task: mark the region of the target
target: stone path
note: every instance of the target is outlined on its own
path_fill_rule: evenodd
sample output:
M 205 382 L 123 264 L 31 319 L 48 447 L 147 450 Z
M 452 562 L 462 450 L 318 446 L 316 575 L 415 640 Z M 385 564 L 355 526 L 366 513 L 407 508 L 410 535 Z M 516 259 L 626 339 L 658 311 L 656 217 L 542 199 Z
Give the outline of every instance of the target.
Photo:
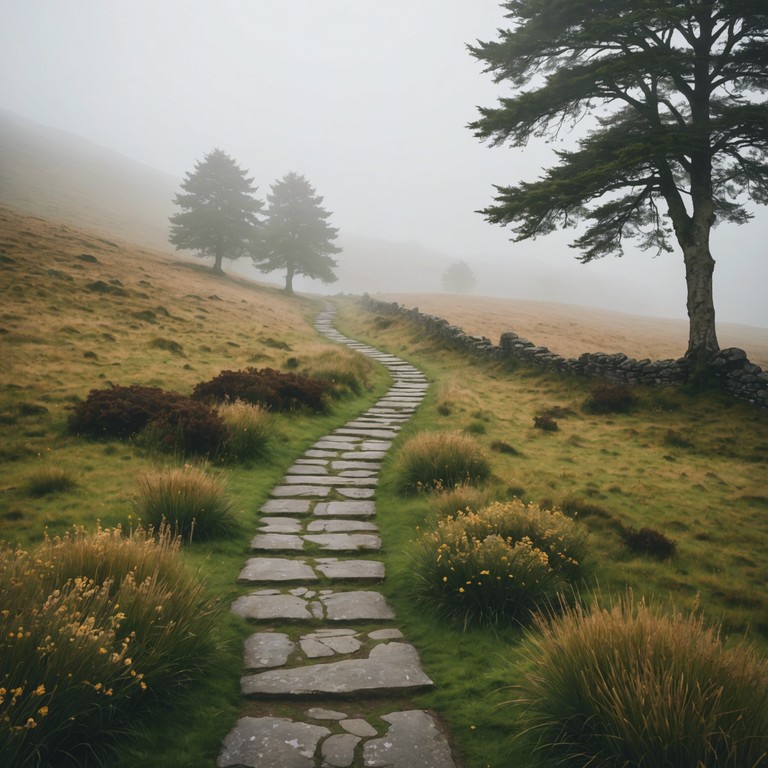
M 456 768 L 448 743 L 430 714 L 421 710 L 397 710 L 397 700 L 434 685 L 421 667 L 418 654 L 396 626 L 395 614 L 376 587 L 385 577 L 384 564 L 375 558 L 382 545 L 377 526 L 375 494 L 381 462 L 397 433 L 419 405 L 428 387 L 424 374 L 403 361 L 345 337 L 333 328 L 331 310 L 318 317 L 317 329 L 336 342 L 343 343 L 385 365 L 393 377 L 392 389 L 368 411 L 315 443 L 289 470 L 261 509 L 262 516 L 251 544 L 254 556 L 247 560 L 237 580 L 254 588 L 233 602 L 232 611 L 260 627 L 245 641 L 244 662 L 247 673 L 240 681 L 246 713 L 249 701 L 258 702 L 259 716 L 243 716 L 226 738 L 217 761 L 218 768 L 347 768 L 354 765 L 369 768 Z M 394 711 L 378 716 L 369 715 L 369 698 L 393 703 Z M 301 716 L 279 716 L 285 702 L 299 703 Z M 295 625 L 295 631 L 272 631 L 269 625 L 274 622 Z

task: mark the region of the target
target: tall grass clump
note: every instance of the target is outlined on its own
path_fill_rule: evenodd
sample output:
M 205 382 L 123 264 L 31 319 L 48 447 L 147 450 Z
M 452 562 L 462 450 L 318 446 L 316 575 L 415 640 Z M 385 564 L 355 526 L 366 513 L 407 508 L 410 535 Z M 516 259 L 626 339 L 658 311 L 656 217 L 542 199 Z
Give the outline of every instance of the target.
M 522 687 L 521 702 L 526 705 L 529 725 L 538 736 L 540 754 L 545 765 L 594 766 L 631 768 L 643 766 L 694 766 L 698 768 L 739 768 L 765 766 L 768 760 L 768 663 L 745 644 L 725 648 L 717 630 L 706 627 L 700 614 L 669 614 L 643 601 L 634 601 L 631 595 L 615 600 L 608 608 L 568 607 L 560 618 L 537 618 L 537 633 L 530 636 L 532 669 Z
M 258 405 L 237 400 L 230 403 L 223 403 L 218 408 L 218 412 L 223 420 L 226 430 L 226 435 L 223 454 L 228 461 L 246 461 L 250 459 L 262 458 L 269 454 L 270 447 L 275 435 L 274 423 L 271 415 L 267 409 Z
M 527 621 L 534 610 L 558 602 L 562 594 L 583 578 L 585 571 L 583 562 L 587 554 L 587 535 L 585 529 L 559 512 L 542 509 L 515 499 L 509 502 L 492 504 L 476 512 L 459 512 L 438 521 L 435 527 L 421 533 L 416 543 L 416 597 L 430 610 L 458 624 L 493 624 Z
M 145 473 L 138 478 L 138 494 L 134 501 L 134 512 L 143 524 L 156 528 L 167 525 L 172 535 L 187 541 L 201 541 L 233 535 L 238 529 L 238 521 L 220 475 L 209 472 L 203 465 L 186 464 L 180 467 L 169 467 Z
M 78 484 L 76 477 L 68 470 L 62 467 L 45 464 L 32 471 L 25 479 L 24 487 L 27 494 L 33 497 L 39 497 L 74 490 Z
M 491 476 L 491 465 L 487 454 L 480 444 L 470 437 L 460 433 L 442 433 L 424 432 L 415 436 L 403 444 L 398 453 L 395 466 L 395 486 L 398 492 L 405 494 L 413 493 L 420 490 L 449 489 L 461 484 L 470 485 L 480 483 Z
M 303 366 L 302 372 L 305 376 L 327 382 L 330 386 L 330 393 L 335 398 L 343 397 L 351 394 L 360 395 L 367 389 L 374 370 L 372 361 L 363 355 L 343 347 L 324 347 L 313 355 Z
M 434 519 L 440 519 L 463 511 L 476 511 L 486 506 L 490 500 L 488 492 L 469 484 L 458 484 L 449 489 L 436 488 L 434 493 L 430 494 L 429 501 L 430 510 Z
M 126 537 L 120 530 L 98 530 L 90 535 L 79 529 L 69 536 L 46 541 L 32 554 L 6 547 L 0 551 L 0 751 L 4 764 L 22 767 L 73 764 L 87 752 L 98 752 L 99 744 L 118 733 L 123 717 L 156 706 L 157 699 L 201 676 L 210 665 L 216 645 L 215 631 L 220 615 L 201 582 L 180 561 L 177 542 L 164 531 L 153 537 L 141 529 Z

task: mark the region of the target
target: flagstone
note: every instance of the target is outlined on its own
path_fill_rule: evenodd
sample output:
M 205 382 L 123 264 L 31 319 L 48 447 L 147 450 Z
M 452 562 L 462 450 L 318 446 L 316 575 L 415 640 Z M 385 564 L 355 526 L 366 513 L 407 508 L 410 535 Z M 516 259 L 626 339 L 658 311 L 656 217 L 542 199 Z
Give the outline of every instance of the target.
M 318 577 L 312 568 L 303 561 L 283 558 L 259 557 L 248 559 L 237 579 L 239 583 L 299 581 L 317 581 Z
M 276 551 L 299 551 L 303 550 L 304 542 L 300 536 L 290 534 L 272 533 L 260 533 L 255 535 L 251 541 L 251 547 L 253 550 Z
M 367 560 L 332 559 L 316 559 L 316 570 L 323 574 L 326 578 L 343 580 L 383 580 L 385 576 L 385 566 L 381 561 Z
M 311 504 L 310 500 L 298 499 L 269 499 L 260 509 L 261 512 L 267 514 L 302 515 L 309 513 Z
M 271 496 L 279 498 L 290 497 L 300 498 L 301 497 L 327 497 L 330 491 L 330 487 L 323 487 L 316 485 L 283 485 L 272 488 Z
M 327 551 L 347 551 L 370 550 L 378 551 L 381 547 L 381 538 L 377 535 L 365 533 L 322 533 L 320 534 L 309 534 L 304 536 L 304 540 L 312 543 Z
M 375 502 L 367 500 L 348 500 L 346 501 L 334 501 L 318 503 L 313 510 L 313 515 L 321 517 L 367 517 L 375 515 L 376 511 Z
M 244 642 L 244 666 L 248 669 L 263 669 L 284 666 L 295 649 L 295 644 L 285 633 L 269 632 L 251 634 Z

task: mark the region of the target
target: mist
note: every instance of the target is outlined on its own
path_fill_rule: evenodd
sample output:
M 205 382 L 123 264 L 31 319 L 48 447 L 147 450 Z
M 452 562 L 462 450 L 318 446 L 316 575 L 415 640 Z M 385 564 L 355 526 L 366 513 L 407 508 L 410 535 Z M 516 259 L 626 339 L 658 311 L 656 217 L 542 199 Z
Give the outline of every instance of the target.
M 685 284 L 680 251 L 655 257 L 627 246 L 625 256 L 581 266 L 568 246 L 573 230 L 528 243 L 510 243 L 510 231 L 486 223 L 476 211 L 490 204 L 495 185 L 536 178 L 550 161 L 551 148 L 533 140 L 525 150 L 492 149 L 478 142 L 465 126 L 504 93 L 467 52 L 466 43 L 494 38 L 505 22 L 496 0 L 324 0 L 225 0 L 216 4 L 202 0 L 112 0 L 26 1 L 5 4 L 0 12 L 0 107 L 45 125 L 75 134 L 178 180 L 214 146 L 223 149 L 253 176 L 263 199 L 271 183 L 291 171 L 305 175 L 317 190 L 340 232 L 339 281 L 328 286 L 304 280 L 296 288 L 316 292 L 441 291 L 441 272 L 457 259 L 468 263 L 476 276 L 476 294 L 564 302 L 669 318 L 685 318 Z M 764 294 L 768 279 L 768 211 L 760 208 L 746 227 L 724 226 L 714 231 L 715 299 L 719 320 L 768 327 L 768 306 Z

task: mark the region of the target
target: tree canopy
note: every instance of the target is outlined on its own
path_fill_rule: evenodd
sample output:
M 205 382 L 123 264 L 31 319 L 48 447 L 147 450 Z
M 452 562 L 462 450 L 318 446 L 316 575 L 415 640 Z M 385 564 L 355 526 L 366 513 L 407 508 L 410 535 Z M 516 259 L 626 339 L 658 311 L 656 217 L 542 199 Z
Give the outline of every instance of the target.
M 752 217 L 746 202 L 768 203 L 768 107 L 764 97 L 768 84 L 768 0 L 645 0 L 635 3 L 616 0 L 509 0 L 503 4 L 511 29 L 499 30 L 498 40 L 468 46 L 472 54 L 486 65 L 497 83 L 509 83 L 514 90 L 493 108 L 480 108 L 480 118 L 469 125 L 478 137 L 495 145 L 524 146 L 531 137 L 553 140 L 574 128 L 575 148 L 554 151 L 557 163 L 536 180 L 496 188 L 495 203 L 482 211 L 489 222 L 512 226 L 518 241 L 584 222 L 586 226 L 573 242 L 584 263 L 610 254 L 621 255 L 624 241 L 632 238 L 643 248 L 670 251 L 675 240 L 682 251 L 686 269 L 688 315 L 690 322 L 688 356 L 700 364 L 718 350 L 712 289 L 714 262 L 710 249 L 710 230 L 717 220 L 742 224 Z
M 443 272 L 442 279 L 443 288 L 446 292 L 461 293 L 469 294 L 473 291 L 475 283 L 475 275 L 467 263 L 463 261 L 457 261 L 452 264 Z
M 286 274 L 285 292 L 293 294 L 293 278 L 298 274 L 327 283 L 335 282 L 337 278 L 333 270 L 337 263 L 331 256 L 342 251 L 332 242 L 337 236 L 338 230 L 327 223 L 331 214 L 322 207 L 323 198 L 317 195 L 313 186 L 302 176 L 292 172 L 274 183 L 267 197 L 268 209 L 261 247 L 253 256 L 254 262 L 263 273 L 285 268 Z
M 183 192 L 176 195 L 173 202 L 183 210 L 170 218 L 171 226 L 170 241 L 177 249 L 188 249 L 196 251 L 201 258 L 214 258 L 213 272 L 221 275 L 223 258 L 236 259 L 252 251 L 258 235 L 259 223 L 258 215 L 263 206 L 262 202 L 254 197 L 256 188 L 252 186 L 253 179 L 248 177 L 232 158 L 219 149 L 214 149 L 197 162 L 193 171 L 187 173 L 181 185 Z

